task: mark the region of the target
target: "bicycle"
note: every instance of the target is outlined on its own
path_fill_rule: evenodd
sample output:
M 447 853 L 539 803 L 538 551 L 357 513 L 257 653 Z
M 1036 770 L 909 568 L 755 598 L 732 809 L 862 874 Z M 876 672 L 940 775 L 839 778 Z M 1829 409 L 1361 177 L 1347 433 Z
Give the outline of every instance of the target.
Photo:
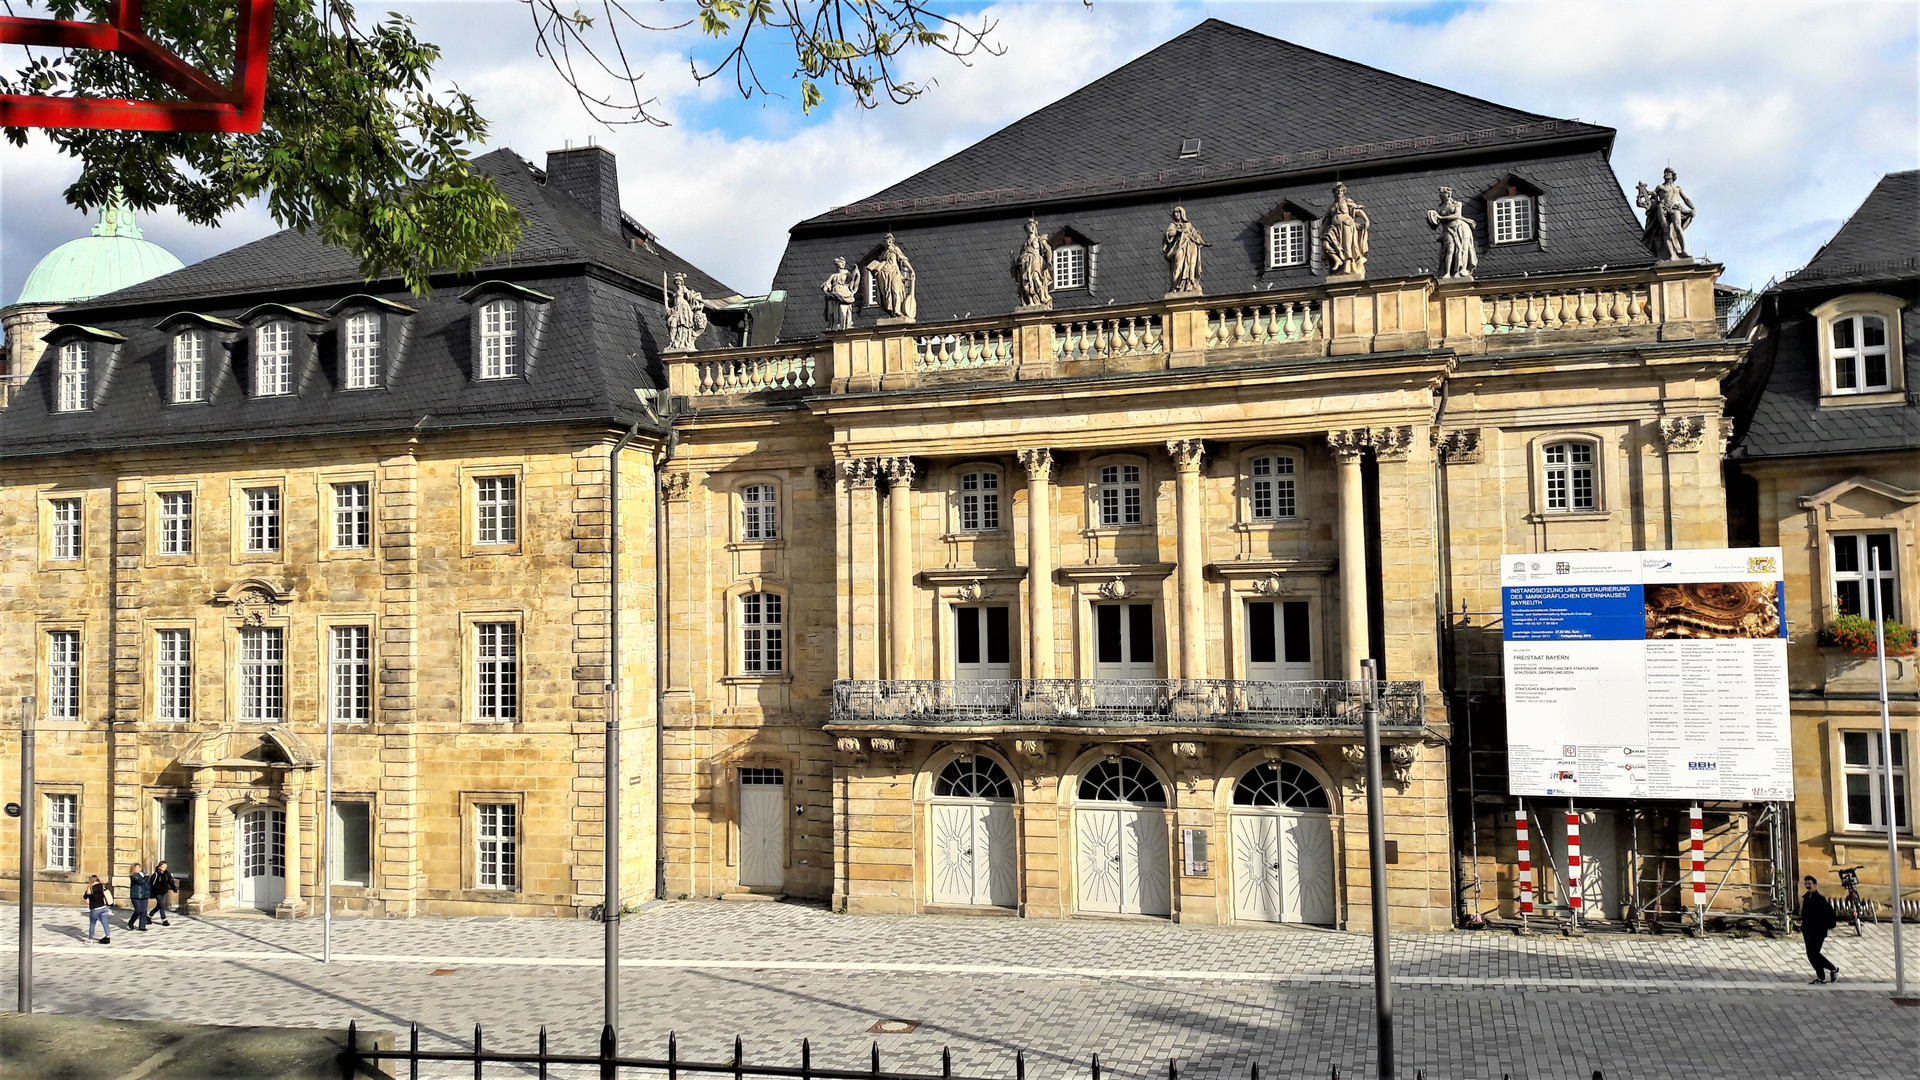
M 1862 866 L 1838 869 L 1837 874 L 1846 893 L 1837 906 L 1851 913 L 1856 937 L 1862 936 L 1862 914 L 1870 922 L 1877 921 L 1877 910 L 1873 902 L 1860 896 L 1856 890 L 1859 882 L 1858 873 Z

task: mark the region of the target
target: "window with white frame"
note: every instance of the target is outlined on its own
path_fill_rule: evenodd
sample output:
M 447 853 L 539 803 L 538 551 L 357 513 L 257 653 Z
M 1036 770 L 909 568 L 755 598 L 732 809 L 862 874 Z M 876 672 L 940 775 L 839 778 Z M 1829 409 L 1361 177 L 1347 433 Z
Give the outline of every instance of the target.
M 171 403 L 196 403 L 206 400 L 206 363 L 208 335 L 204 331 L 188 330 L 175 336 L 172 343 L 172 372 Z
M 1087 286 L 1088 248 L 1081 244 L 1063 244 L 1052 251 L 1052 289 L 1059 290 L 1083 288 Z
M 191 632 L 186 629 L 160 629 L 156 634 L 155 690 L 156 694 L 155 713 L 158 720 L 175 722 L 192 720 L 192 697 L 193 685 Z
M 244 550 L 249 553 L 266 553 L 279 552 L 281 545 L 281 491 L 276 487 L 246 488 L 243 493 L 246 505 L 245 519 Z
M 872 307 L 877 305 L 877 277 L 875 271 L 869 266 L 863 270 L 863 307 Z
M 1850 828 L 1884 830 L 1887 824 L 1886 789 L 1888 770 L 1883 754 L 1882 735 L 1877 731 L 1849 731 L 1841 733 L 1846 824 Z M 1911 832 L 1905 732 L 1891 732 L 1891 769 L 1894 791 L 1894 822 L 1897 832 Z
M 367 481 L 332 484 L 334 511 L 333 548 L 341 550 L 368 549 L 371 541 L 371 518 L 370 485 Z
M 61 345 L 57 354 L 56 411 L 69 412 L 89 409 L 90 371 L 90 345 L 83 341 L 71 341 Z
M 774 485 L 745 485 L 740 491 L 742 515 L 741 540 L 750 542 L 778 540 L 779 536 L 777 490 Z
M 1876 315 L 1848 315 L 1832 319 L 1829 324 L 1830 344 L 1829 354 L 1832 367 L 1832 389 L 1835 394 L 1885 392 L 1891 389 L 1886 319 Z
M 284 631 L 277 627 L 243 627 L 239 633 L 240 719 L 249 721 L 278 722 L 284 717 Z
M 292 324 L 284 321 L 275 321 L 259 326 L 254 333 L 255 359 L 255 396 L 280 396 L 292 394 L 293 346 L 294 334 Z
M 1870 590 L 1878 589 L 1878 616 L 1883 620 L 1899 620 L 1899 591 L 1894 559 L 1894 533 L 1839 534 L 1832 538 L 1832 565 L 1833 597 L 1836 614 L 1869 617 Z
M 784 670 L 783 599 L 780 594 L 763 592 L 742 595 L 740 611 L 742 643 L 740 671 L 745 674 L 778 674 Z
M 514 300 L 496 299 L 483 304 L 479 311 L 480 379 L 504 379 L 516 377 L 520 369 L 520 353 L 517 329 L 518 311 Z
M 1262 454 L 1248 460 L 1248 514 L 1254 521 L 1272 521 L 1297 517 L 1296 463 L 1292 456 L 1283 454 Z
M 382 333 L 381 315 L 371 312 L 361 312 L 349 316 L 345 322 L 345 386 L 348 390 L 375 388 L 379 386 Z
M 158 496 L 158 529 L 160 554 L 172 556 L 193 554 L 193 494 L 187 491 L 161 492 Z
M 1269 225 L 1267 239 L 1269 269 L 1306 265 L 1308 261 L 1308 223 L 1301 220 L 1280 220 Z
M 371 716 L 371 660 L 370 627 L 362 625 L 331 627 L 329 633 L 329 712 L 333 721 L 347 723 L 367 722 Z
M 1544 509 L 1553 512 L 1593 511 L 1598 509 L 1595 452 L 1592 442 L 1566 441 L 1549 444 L 1542 450 Z
M 475 544 L 503 545 L 517 543 L 517 480 L 513 475 L 475 478 Z
M 517 828 L 518 806 L 512 803 L 480 803 L 475 805 L 476 817 L 476 874 L 475 885 L 477 889 L 510 891 L 516 889 L 518 836 Z
M 1000 530 L 1000 474 L 990 469 L 964 472 L 959 479 L 959 525 L 962 532 L 987 532 Z
M 78 865 L 78 795 L 70 793 L 51 793 L 46 796 L 46 869 L 53 871 L 75 872 Z
M 47 650 L 47 718 L 56 721 L 78 721 L 81 717 L 81 694 L 80 633 L 76 630 L 55 630 L 48 633 Z
M 475 720 L 510 722 L 518 719 L 518 626 L 511 622 L 484 622 L 475 624 Z
M 1119 527 L 1143 524 L 1142 470 L 1138 464 L 1114 464 L 1100 467 L 1098 473 L 1097 498 L 1099 522 L 1102 527 Z
M 83 546 L 82 519 L 83 501 L 77 497 L 50 500 L 51 533 L 48 558 L 59 561 L 76 561 L 82 558 Z
M 1524 194 L 1514 194 L 1493 199 L 1490 206 L 1492 222 L 1493 242 L 1497 244 L 1514 243 L 1531 240 L 1534 235 L 1534 198 Z

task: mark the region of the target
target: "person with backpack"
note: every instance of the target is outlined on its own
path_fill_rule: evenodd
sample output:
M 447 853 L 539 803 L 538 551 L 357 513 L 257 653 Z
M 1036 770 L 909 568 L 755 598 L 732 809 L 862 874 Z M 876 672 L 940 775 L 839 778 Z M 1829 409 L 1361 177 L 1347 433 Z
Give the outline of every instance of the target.
M 130 865 L 129 882 L 129 898 L 133 908 L 133 912 L 129 920 L 129 928 L 143 932 L 147 930 L 151 920 L 148 911 L 151 898 L 151 888 L 149 876 L 142 872 L 142 865 L 136 862 Z
M 171 895 L 178 890 L 178 881 L 171 873 L 167 862 L 163 860 L 157 864 L 149 880 L 153 901 L 153 912 L 162 926 L 171 926 L 168 917 Z
M 96 876 L 90 875 L 89 882 L 84 894 L 88 909 L 88 937 L 100 944 L 111 944 L 110 912 L 113 896 L 111 889 Z M 100 929 L 101 937 L 93 939 L 93 930 L 97 923 Z

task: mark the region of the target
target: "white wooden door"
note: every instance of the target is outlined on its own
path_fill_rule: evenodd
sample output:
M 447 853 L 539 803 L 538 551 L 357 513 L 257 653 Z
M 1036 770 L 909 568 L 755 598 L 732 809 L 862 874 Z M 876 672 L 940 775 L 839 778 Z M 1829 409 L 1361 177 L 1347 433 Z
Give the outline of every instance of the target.
M 1153 605 L 1148 603 L 1122 604 L 1094 604 L 1095 648 L 1094 678 L 1104 680 L 1151 679 L 1156 677 Z
M 1267 922 L 1281 922 L 1281 859 L 1277 815 L 1261 813 L 1237 814 L 1232 815 L 1231 837 L 1233 845 L 1232 873 L 1236 917 L 1243 920 Z
M 740 788 L 739 834 L 740 840 L 739 883 L 743 888 L 776 889 L 784 886 L 786 814 L 782 771 L 777 769 L 743 769 Z
M 241 815 L 237 838 L 237 902 L 241 905 L 270 910 L 278 905 L 285 895 L 285 838 L 286 818 L 283 810 L 257 809 Z
M 1010 679 L 1012 646 L 1011 609 L 1006 605 L 983 606 L 955 606 L 955 680 L 963 682 Z
M 1334 924 L 1335 912 L 1330 818 L 1324 813 L 1277 811 L 1237 811 L 1232 818 L 1235 917 L 1250 921 Z
M 1078 838 L 1078 897 L 1080 910 L 1100 913 L 1168 915 L 1171 910 L 1169 859 L 1165 818 L 1162 809 L 1081 804 L 1076 810 L 1075 821 Z
M 1017 904 L 1014 816 L 1012 802 L 999 800 L 961 801 L 938 800 L 932 804 L 930 818 L 933 853 L 932 899 L 935 904 L 1012 907 Z
M 1283 682 L 1310 680 L 1314 678 L 1310 607 L 1307 601 L 1248 601 L 1246 605 L 1247 624 L 1247 677 L 1254 681 Z

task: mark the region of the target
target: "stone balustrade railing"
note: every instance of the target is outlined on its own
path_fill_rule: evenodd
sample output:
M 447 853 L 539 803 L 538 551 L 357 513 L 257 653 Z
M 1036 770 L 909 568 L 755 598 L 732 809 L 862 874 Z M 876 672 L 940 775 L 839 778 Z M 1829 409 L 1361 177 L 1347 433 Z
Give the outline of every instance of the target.
M 1490 292 L 1480 296 L 1480 306 L 1485 320 L 1484 333 L 1490 335 L 1582 328 L 1625 327 L 1650 324 L 1653 320 L 1651 291 L 1644 285 L 1627 284 L 1611 287 Z
M 1163 317 L 1157 313 L 1061 322 L 1053 324 L 1054 360 L 1073 361 L 1147 355 L 1165 351 Z
M 831 382 L 831 349 L 805 344 L 668 355 L 667 359 L 672 393 L 683 396 L 704 397 L 785 393 L 803 395 L 826 392 Z
M 1011 327 L 990 327 L 951 333 L 919 336 L 915 340 L 915 368 L 919 371 L 943 371 L 1004 366 L 1013 363 L 1017 355 L 1015 333 Z
M 1281 301 L 1266 301 L 1211 308 L 1207 310 L 1206 348 L 1214 349 L 1283 344 L 1319 339 L 1324 336 L 1324 301 L 1314 299 Z

